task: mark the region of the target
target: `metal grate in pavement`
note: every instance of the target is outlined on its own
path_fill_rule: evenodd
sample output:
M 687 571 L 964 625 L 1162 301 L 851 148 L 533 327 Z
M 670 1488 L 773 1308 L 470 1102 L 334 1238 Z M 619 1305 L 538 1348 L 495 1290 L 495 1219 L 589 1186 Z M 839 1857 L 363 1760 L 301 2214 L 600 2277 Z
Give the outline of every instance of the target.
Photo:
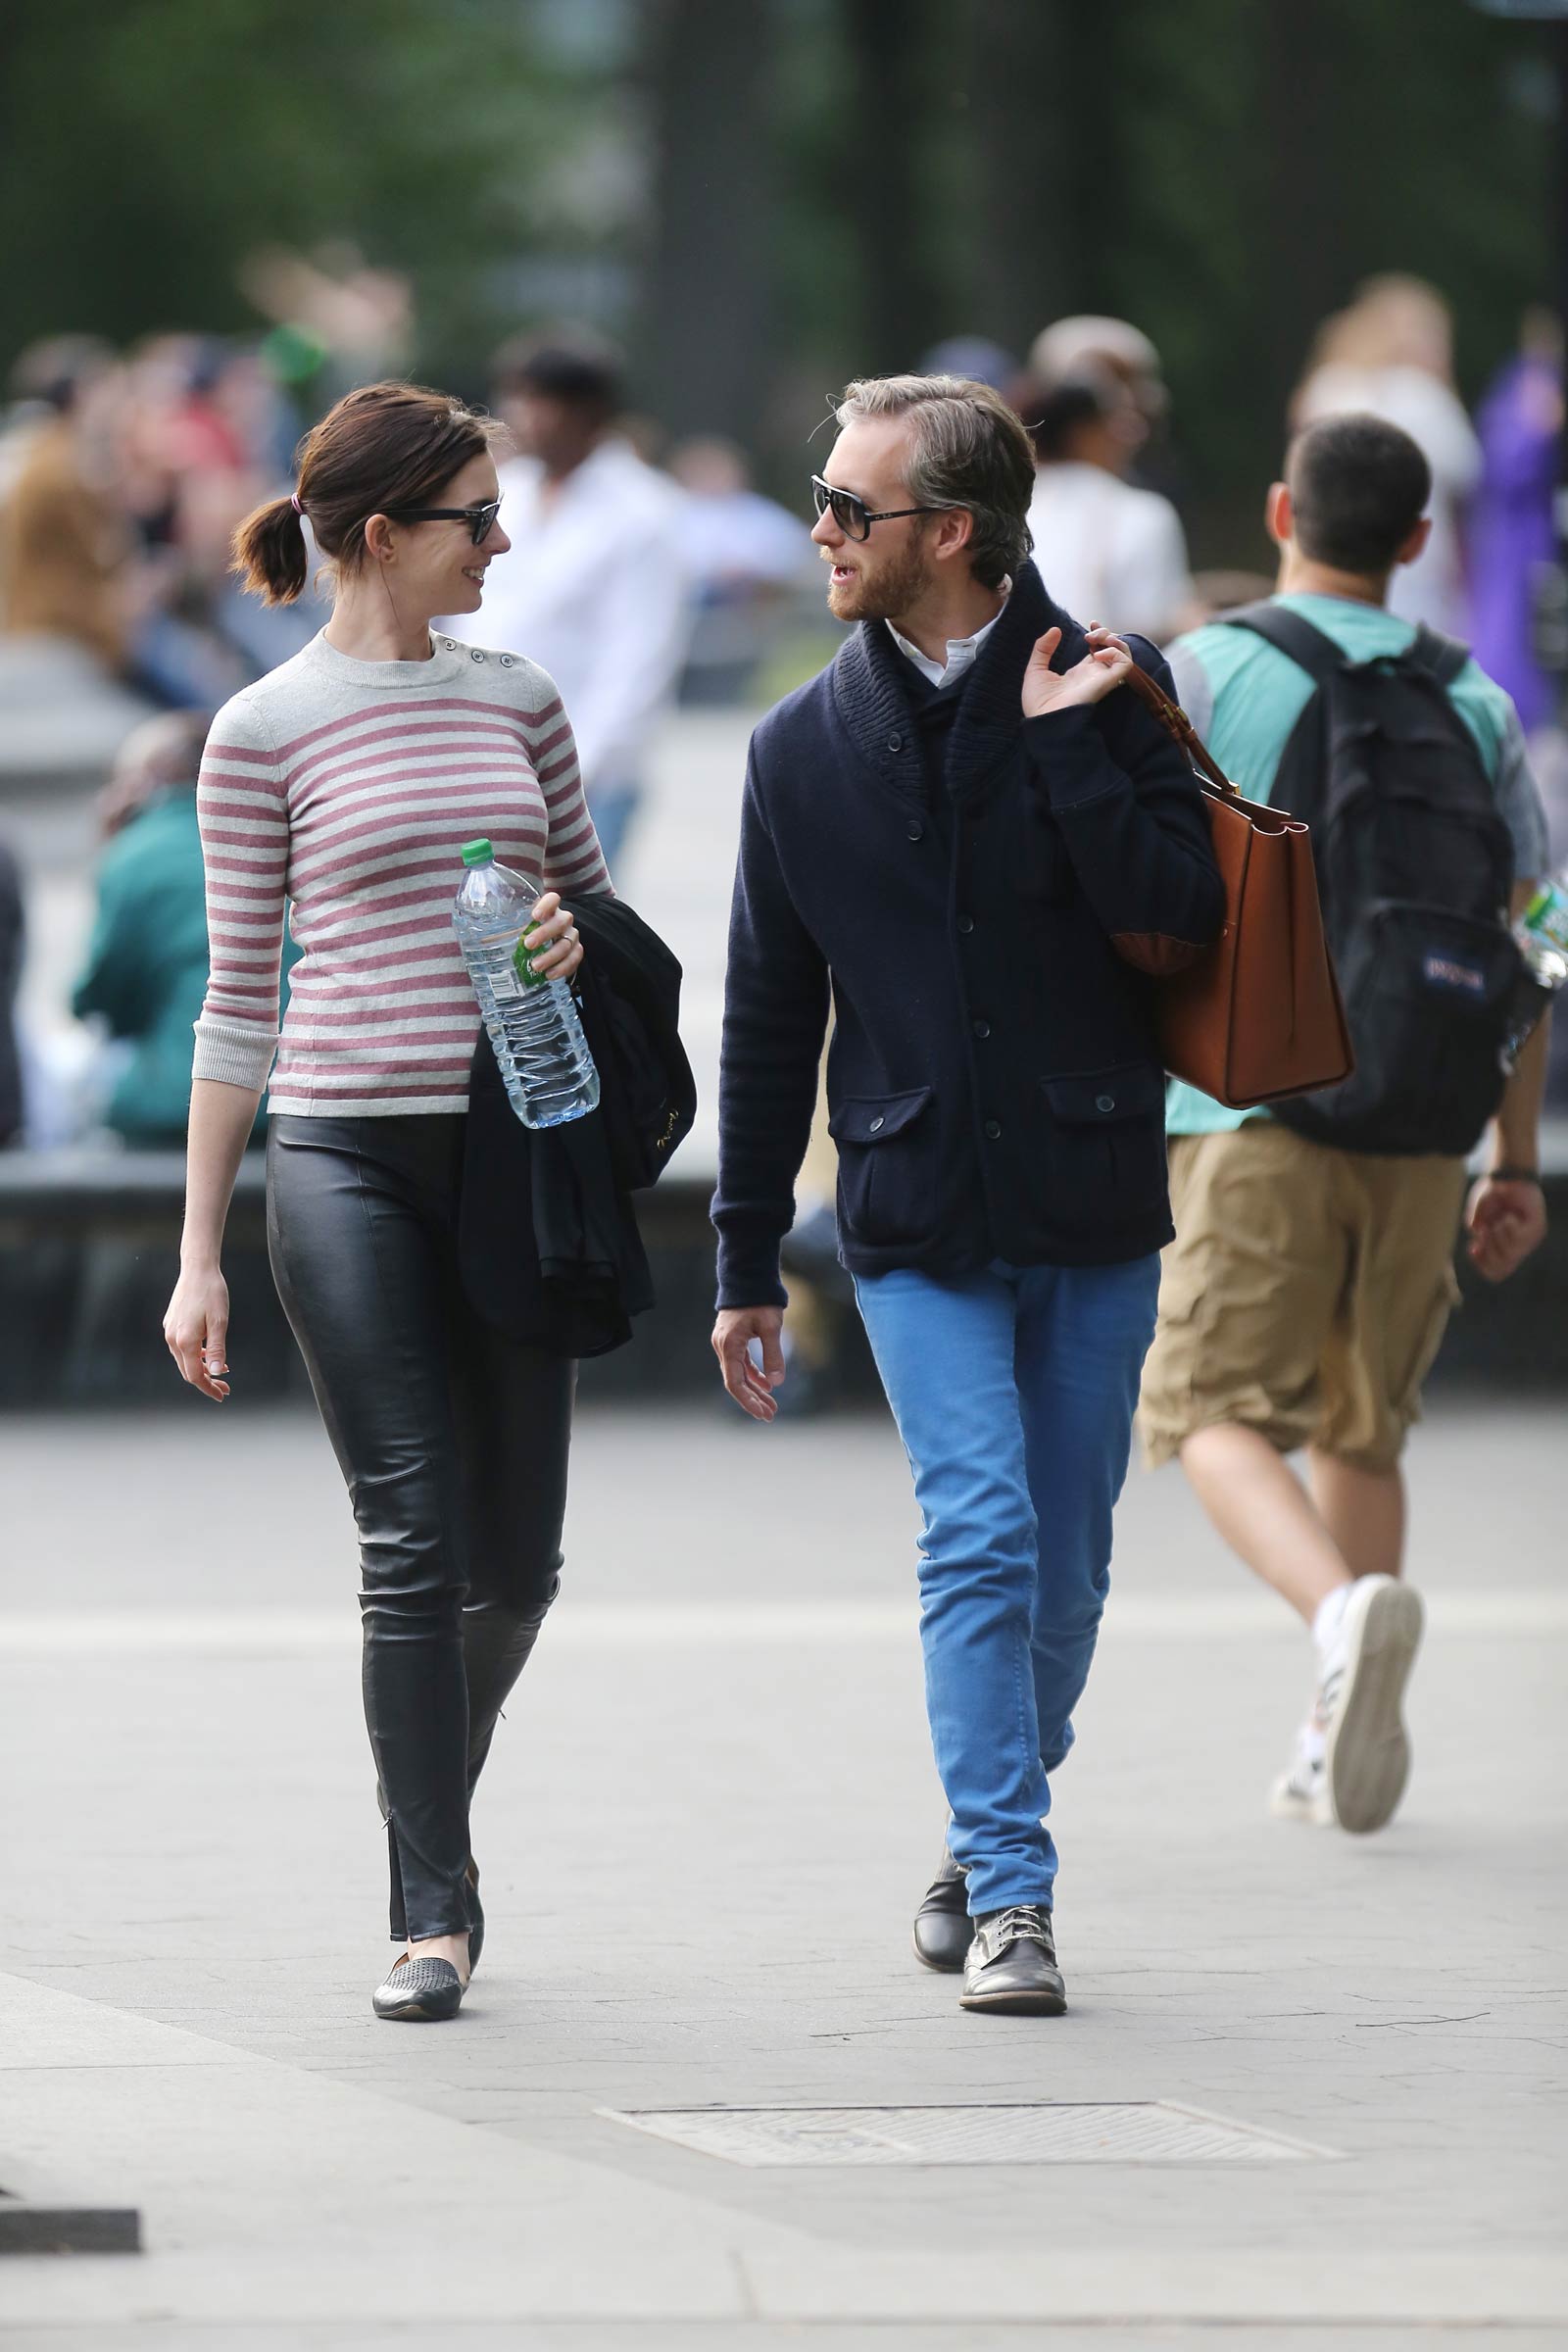
M 1167 2102 L 1054 2103 L 888 2107 L 713 2108 L 601 2112 L 615 2121 L 708 2155 L 747 2167 L 1043 2164 L 1048 2163 L 1195 2164 L 1288 2161 L 1327 2157 L 1329 2150 Z

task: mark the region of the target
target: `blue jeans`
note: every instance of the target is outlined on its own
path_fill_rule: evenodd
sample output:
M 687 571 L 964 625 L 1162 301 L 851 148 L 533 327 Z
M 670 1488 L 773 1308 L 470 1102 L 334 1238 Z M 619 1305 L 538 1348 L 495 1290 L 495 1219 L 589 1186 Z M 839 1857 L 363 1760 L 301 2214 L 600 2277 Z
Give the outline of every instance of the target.
M 1113 1508 L 1126 1475 L 1141 1368 L 1154 1329 L 1159 1255 L 1109 1266 L 1017 1268 L 999 1262 L 974 1275 L 943 1281 L 909 1268 L 856 1280 L 859 1307 L 911 1467 L 922 1520 L 920 1591 L 927 1708 L 936 1761 L 951 1810 L 950 1850 L 967 1873 L 969 1911 L 976 1917 L 1018 1902 L 1051 1906 L 1057 1856 L 1047 1827 L 1050 1777 L 1072 1743 L 1071 1715 L 1087 1681 L 1108 1584 Z

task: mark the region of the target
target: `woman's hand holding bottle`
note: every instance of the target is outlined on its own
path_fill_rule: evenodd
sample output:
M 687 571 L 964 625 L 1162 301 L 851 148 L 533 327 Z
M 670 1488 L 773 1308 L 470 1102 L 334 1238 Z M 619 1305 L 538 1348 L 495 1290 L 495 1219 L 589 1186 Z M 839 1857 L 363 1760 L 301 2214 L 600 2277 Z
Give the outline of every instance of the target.
M 530 968 L 541 978 L 570 981 L 582 963 L 584 951 L 570 911 L 562 906 L 559 894 L 548 890 L 538 899 L 525 939 Z

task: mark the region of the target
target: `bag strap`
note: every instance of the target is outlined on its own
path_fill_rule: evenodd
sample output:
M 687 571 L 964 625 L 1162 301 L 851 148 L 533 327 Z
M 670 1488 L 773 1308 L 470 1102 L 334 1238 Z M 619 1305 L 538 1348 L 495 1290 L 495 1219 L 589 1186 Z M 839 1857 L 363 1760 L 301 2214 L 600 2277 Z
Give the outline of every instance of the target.
M 1273 600 L 1264 600 L 1218 616 L 1220 625 L 1242 628 L 1261 637 L 1306 672 L 1320 688 L 1347 667 L 1347 657 L 1331 637 L 1298 614 L 1282 610 Z
M 1430 629 L 1425 623 L 1419 623 L 1413 640 L 1406 652 L 1404 659 L 1429 675 L 1444 688 L 1449 687 L 1471 657 L 1468 645 Z
M 1218 616 L 1220 625 L 1242 627 L 1263 638 L 1308 673 L 1319 687 L 1344 668 L 1355 666 L 1331 637 L 1298 614 L 1285 611 L 1272 600 L 1265 600 Z M 1420 624 L 1401 658 L 1446 687 L 1455 679 L 1471 656 L 1469 646 Z
M 1242 798 L 1237 786 L 1229 779 L 1208 751 L 1184 710 L 1166 694 L 1154 679 L 1135 662 L 1125 682 L 1223 797 L 1234 800 Z

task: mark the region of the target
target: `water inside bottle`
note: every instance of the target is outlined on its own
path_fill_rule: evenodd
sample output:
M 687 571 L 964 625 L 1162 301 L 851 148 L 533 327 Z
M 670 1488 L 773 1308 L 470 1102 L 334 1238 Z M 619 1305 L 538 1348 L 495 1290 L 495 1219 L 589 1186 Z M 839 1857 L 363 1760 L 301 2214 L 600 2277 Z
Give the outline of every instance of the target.
M 539 1129 L 585 1116 L 599 1102 L 599 1079 L 568 984 L 532 970 L 528 956 L 533 912 L 542 885 L 496 862 L 489 842 L 476 842 L 464 849 L 466 875 L 453 907 L 453 922 L 509 1100 L 522 1123 Z

